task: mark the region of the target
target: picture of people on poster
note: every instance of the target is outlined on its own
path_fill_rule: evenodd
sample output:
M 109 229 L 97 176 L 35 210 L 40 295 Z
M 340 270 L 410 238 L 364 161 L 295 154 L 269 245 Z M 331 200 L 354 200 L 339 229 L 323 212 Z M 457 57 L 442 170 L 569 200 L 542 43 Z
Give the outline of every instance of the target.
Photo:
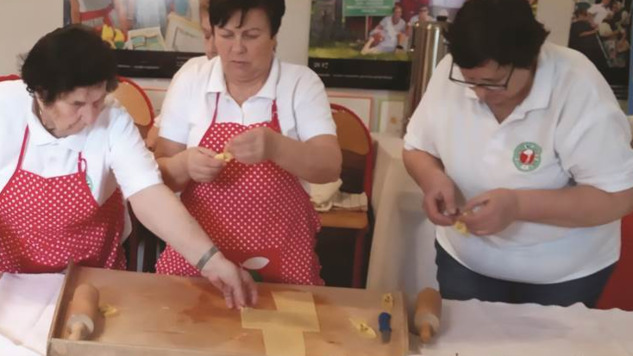
M 608 81 L 618 98 L 623 99 L 627 97 L 628 76 L 631 36 L 631 0 L 575 0 L 575 4 L 569 36 L 569 47 L 581 52 L 589 58 Z
M 369 34 L 369 39 L 361 51 L 361 54 L 374 53 L 394 52 L 397 50 L 404 50 L 403 42 L 406 38 L 406 24 L 402 17 L 403 10 L 401 4 L 394 4 L 393 13 L 389 16 L 384 17 L 380 22 Z
M 429 6 L 423 5 L 419 7 L 418 13 L 410 18 L 407 25 L 407 36 L 411 38 L 413 29 L 417 23 L 421 23 L 425 22 L 436 21 L 436 18 L 430 15 L 430 11 Z

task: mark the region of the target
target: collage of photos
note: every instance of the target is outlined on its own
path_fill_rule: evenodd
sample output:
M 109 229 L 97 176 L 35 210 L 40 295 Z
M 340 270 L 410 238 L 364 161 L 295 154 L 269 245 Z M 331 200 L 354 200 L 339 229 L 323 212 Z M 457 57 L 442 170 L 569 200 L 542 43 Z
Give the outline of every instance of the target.
M 200 12 L 199 0 L 64 0 L 64 18 L 65 24 L 80 23 L 93 28 L 100 33 L 103 39 L 108 42 L 116 49 L 160 51 L 191 52 L 204 52 L 204 33 L 201 25 L 202 17 L 207 16 L 206 12 Z
M 604 76 L 612 87 L 618 99 L 626 99 L 627 95 L 631 40 L 631 0 L 576 0 L 569 37 L 569 47 L 579 51 L 587 56 Z

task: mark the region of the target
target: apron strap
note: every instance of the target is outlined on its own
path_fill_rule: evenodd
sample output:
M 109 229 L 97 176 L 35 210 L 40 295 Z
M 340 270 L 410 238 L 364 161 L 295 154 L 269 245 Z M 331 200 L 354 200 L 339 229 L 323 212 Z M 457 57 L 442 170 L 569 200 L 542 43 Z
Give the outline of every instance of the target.
M 273 101 L 271 111 L 271 124 L 276 128 L 281 129 L 278 117 L 278 111 L 276 101 L 276 99 L 273 99 Z
M 85 173 L 87 170 L 87 160 L 83 158 L 82 152 L 79 152 L 78 156 L 78 160 L 77 165 L 78 163 L 78 172 L 81 173 Z
M 218 92 L 217 91 L 216 96 L 214 112 L 211 124 L 211 126 L 215 124 L 216 122 L 217 114 L 218 110 L 219 98 L 220 93 Z
M 28 141 L 29 133 L 29 131 L 28 124 L 25 130 L 22 144 L 18 161 L 18 163 L 16 167 L 16 171 L 20 169 L 21 169 L 26 148 L 26 145 Z

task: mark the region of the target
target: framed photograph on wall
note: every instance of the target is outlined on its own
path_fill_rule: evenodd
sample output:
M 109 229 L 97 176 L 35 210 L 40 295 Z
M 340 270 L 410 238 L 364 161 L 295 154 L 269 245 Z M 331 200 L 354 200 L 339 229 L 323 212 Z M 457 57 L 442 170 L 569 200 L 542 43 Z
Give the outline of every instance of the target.
M 64 24 L 80 23 L 92 28 L 115 49 L 120 75 L 132 77 L 171 78 L 180 67 L 190 58 L 204 54 L 204 34 L 200 25 L 199 0 L 64 0 Z
M 405 47 L 407 26 L 402 7 L 393 0 L 312 0 L 309 54 L 309 65 L 321 78 L 327 87 L 376 89 L 404 90 L 408 89 L 410 67 L 408 54 Z
M 631 34 L 631 0 L 574 0 L 575 4 L 569 36 L 569 47 L 579 51 L 586 55 L 603 75 L 613 90 L 617 98 L 621 100 L 626 100 L 628 96 Z
M 440 17 L 448 18 L 449 22 L 465 0 L 312 0 L 309 58 L 309 65 L 322 79 L 327 87 L 375 89 L 398 90 L 408 90 L 411 70 L 409 49 L 413 25 L 419 21 L 433 21 Z

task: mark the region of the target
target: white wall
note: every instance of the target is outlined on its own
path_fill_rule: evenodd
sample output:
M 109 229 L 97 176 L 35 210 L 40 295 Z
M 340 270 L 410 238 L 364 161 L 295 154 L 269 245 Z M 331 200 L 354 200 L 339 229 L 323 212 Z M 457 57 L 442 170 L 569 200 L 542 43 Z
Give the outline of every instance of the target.
M 571 25 L 571 19 L 574 7 L 574 0 L 541 0 L 538 5 L 537 12 L 537 19 L 542 22 L 551 33 L 548 38 L 549 41 L 562 45 L 567 46 L 569 34 L 569 30 Z
M 309 28 L 311 12 L 311 0 L 286 0 L 286 15 L 284 16 L 278 37 L 278 48 L 277 50 L 279 57 L 287 61 L 294 63 L 307 65 L 308 60 Z
M 18 72 L 18 55 L 26 53 L 42 35 L 62 25 L 63 19 L 62 0 L 0 0 L 0 75 L 7 74 L 14 74 Z

